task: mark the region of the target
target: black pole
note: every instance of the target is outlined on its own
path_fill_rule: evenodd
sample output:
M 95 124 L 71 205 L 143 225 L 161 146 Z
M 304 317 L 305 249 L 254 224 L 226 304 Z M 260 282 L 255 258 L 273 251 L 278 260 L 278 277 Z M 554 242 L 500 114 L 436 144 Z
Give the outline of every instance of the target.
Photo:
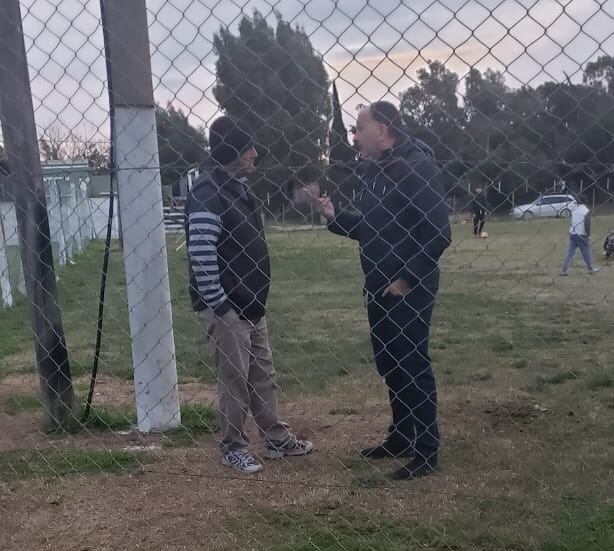
M 106 17 L 105 0 L 100 0 L 100 7 L 106 65 L 109 100 L 111 143 L 109 150 L 110 184 L 108 219 L 99 296 L 99 302 L 94 360 L 91 376 L 90 385 L 82 420 L 84 423 L 89 417 L 97 378 L 102 340 L 106 285 L 109 261 L 114 211 L 115 185 L 115 164 L 114 143 L 115 127 L 113 103 L 112 82 L 109 49 L 109 42 Z

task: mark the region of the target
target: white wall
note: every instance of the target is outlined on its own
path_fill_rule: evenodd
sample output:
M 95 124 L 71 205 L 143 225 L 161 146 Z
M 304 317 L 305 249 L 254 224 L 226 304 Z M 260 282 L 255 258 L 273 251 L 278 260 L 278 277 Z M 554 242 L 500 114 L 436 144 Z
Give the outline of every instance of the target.
M 47 200 L 51 239 L 59 255 L 60 265 L 65 264 L 81 251 L 91 239 L 102 240 L 106 238 L 108 218 L 109 197 L 85 197 L 83 188 L 61 182 L 61 189 L 52 182 L 45 182 L 47 187 Z M 13 202 L 0 202 L 0 214 L 4 231 L 0 244 L 0 308 L 11 305 L 16 291 L 25 294 L 22 267 L 11 266 L 17 281 L 9 281 L 9 262 L 18 256 L 7 254 L 9 247 L 18 247 L 19 243 L 15 207 Z M 118 214 L 117 201 L 115 201 L 112 229 L 112 239 L 118 239 Z
M 92 239 L 105 239 L 106 235 L 108 219 L 109 199 L 108 197 L 89 197 L 89 205 L 91 216 L 93 235 Z M 114 215 L 112 227 L 112 239 L 118 239 L 118 203 L 116 199 L 114 202 Z

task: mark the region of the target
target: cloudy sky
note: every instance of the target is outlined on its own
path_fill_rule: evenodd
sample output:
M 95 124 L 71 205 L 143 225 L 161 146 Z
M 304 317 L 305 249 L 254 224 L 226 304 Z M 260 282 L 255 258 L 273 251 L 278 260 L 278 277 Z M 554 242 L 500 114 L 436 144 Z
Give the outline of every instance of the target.
M 147 0 L 153 75 L 156 99 L 160 103 L 171 101 L 189 112 L 193 124 L 206 124 L 218 110 L 213 95 L 215 57 L 212 47 L 213 34 L 223 25 L 235 30 L 241 17 L 258 9 L 274 23 L 276 10 L 286 19 L 303 26 L 323 58 L 330 76 L 337 80 L 348 121 L 354 116 L 357 103 L 383 98 L 394 99 L 414 81 L 416 72 L 429 59 L 441 60 L 462 76 L 472 67 L 502 69 L 509 85 L 538 84 L 546 80 L 562 81 L 567 73 L 574 81 L 581 81 L 581 66 L 602 54 L 614 55 L 614 0 L 177 0 Z M 41 129 L 57 118 L 69 127 L 78 127 L 82 134 L 107 133 L 107 101 L 98 0 L 21 0 L 37 121 Z

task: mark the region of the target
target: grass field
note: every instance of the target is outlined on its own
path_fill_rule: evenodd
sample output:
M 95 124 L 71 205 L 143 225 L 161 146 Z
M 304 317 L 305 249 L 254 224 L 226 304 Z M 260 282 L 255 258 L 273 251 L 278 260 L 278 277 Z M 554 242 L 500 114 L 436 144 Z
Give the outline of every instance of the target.
M 168 436 L 143 436 L 124 429 L 134 420 L 129 336 L 121 254 L 114 248 L 111 264 L 100 383 L 94 400 L 100 415 L 77 435 L 45 436 L 36 427 L 40 414 L 28 312 L 25 304 L 0 312 L 0 420 L 4 428 L 0 437 L 0 549 L 59 549 L 70 549 L 481 550 L 597 551 L 614 549 L 614 385 L 611 293 L 614 269 L 599 260 L 603 271 L 591 278 L 578 258 L 568 278 L 557 277 L 566 246 L 565 221 L 551 220 L 526 223 L 490 222 L 488 240 L 472 240 L 468 225 L 454 225 L 454 243 L 443 259 L 443 282 L 433 323 L 432 354 L 439 385 L 441 427 L 444 440 L 441 473 L 431 479 L 392 485 L 385 477 L 395 464 L 360 461 L 355 450 L 382 437 L 388 422 L 387 395 L 373 368 L 355 244 L 323 232 L 270 232 L 269 239 L 273 264 L 273 283 L 269 309 L 269 325 L 282 396 L 282 412 L 299 434 L 315 440 L 317 452 L 300 460 L 268 463 L 262 475 L 249 482 L 219 466 L 211 411 L 215 398 L 213 367 L 187 300 L 184 251 L 178 241 L 169 241 L 174 327 L 181 395 L 186 411 L 183 430 Z M 77 393 L 84 397 L 92 360 L 102 246 L 94 242 L 72 267 L 62 269 L 59 282 L 64 321 Z M 595 217 L 595 254 L 599 256 L 600 236 L 610 229 L 610 217 Z

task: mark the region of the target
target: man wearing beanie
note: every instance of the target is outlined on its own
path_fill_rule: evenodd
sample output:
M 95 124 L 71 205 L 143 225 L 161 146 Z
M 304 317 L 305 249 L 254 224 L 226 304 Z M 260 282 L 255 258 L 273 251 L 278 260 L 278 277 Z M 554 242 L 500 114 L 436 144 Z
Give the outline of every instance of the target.
M 221 443 L 222 463 L 244 473 L 256 473 L 263 467 L 249 450 L 249 442 L 244 430 L 249 409 L 265 441 L 264 456 L 270 459 L 309 454 L 314 444 L 296 438 L 278 417 L 278 388 L 275 382 L 265 311 L 270 282 L 270 262 L 257 200 L 249 188 L 245 176 L 253 171 L 257 155 L 250 132 L 243 124 L 229 117 L 221 116 L 211 124 L 209 139 L 211 157 L 189 194 L 186 205 L 186 235 L 188 247 L 190 283 L 189 289 L 193 305 L 214 350 L 218 381 L 219 417 L 222 436 Z

